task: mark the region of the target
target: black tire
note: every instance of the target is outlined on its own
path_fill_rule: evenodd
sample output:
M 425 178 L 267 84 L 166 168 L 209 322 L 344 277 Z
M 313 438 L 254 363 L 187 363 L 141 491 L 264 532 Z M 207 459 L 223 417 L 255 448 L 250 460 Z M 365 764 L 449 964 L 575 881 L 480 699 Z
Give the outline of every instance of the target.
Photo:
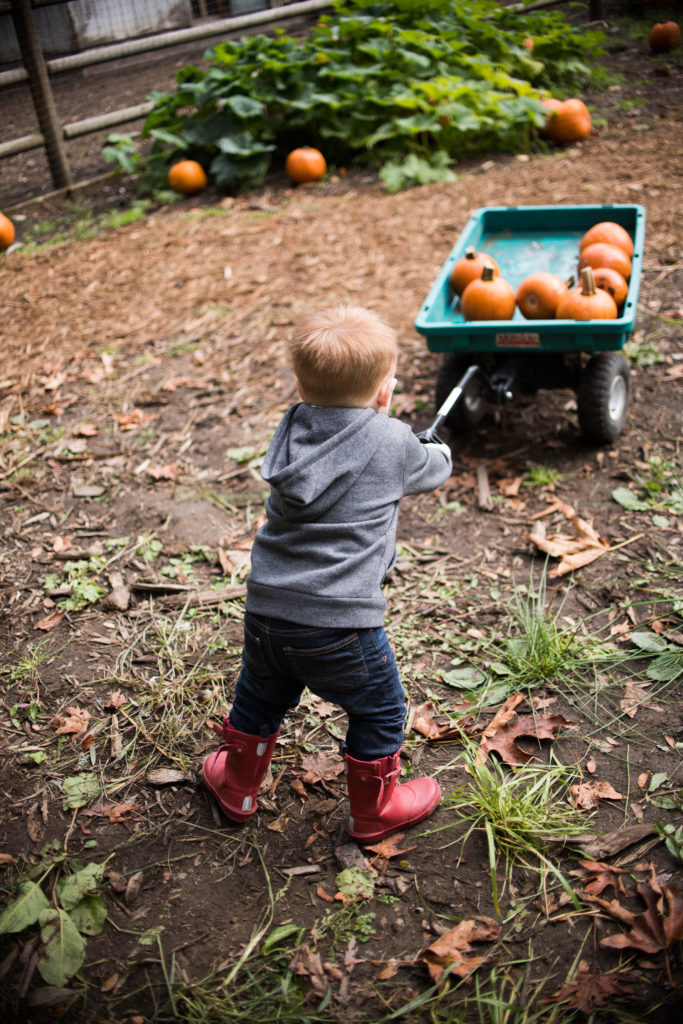
M 481 421 L 487 410 L 487 403 L 482 382 L 476 376 L 470 382 L 458 401 L 445 420 L 445 425 L 456 433 L 463 433 L 472 429 Z M 452 390 L 459 383 L 472 361 L 471 359 L 446 355 L 438 372 L 436 382 L 436 408 L 439 409 Z
M 595 355 L 588 363 L 580 376 L 577 400 L 579 425 L 583 434 L 588 440 L 602 444 L 613 442 L 621 432 L 626 421 L 631 391 L 630 371 L 627 361 L 617 352 L 605 352 Z

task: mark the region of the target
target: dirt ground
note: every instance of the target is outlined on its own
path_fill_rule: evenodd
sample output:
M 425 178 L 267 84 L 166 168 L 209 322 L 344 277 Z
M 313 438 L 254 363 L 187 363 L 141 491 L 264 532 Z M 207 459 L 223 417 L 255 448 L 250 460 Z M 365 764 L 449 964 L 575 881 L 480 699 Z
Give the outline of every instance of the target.
M 262 190 L 233 199 L 210 191 L 124 227 L 35 252 L 19 248 L 0 259 L 0 738 L 4 764 L 0 813 L 0 883 L 4 903 L 30 877 L 57 899 L 55 881 L 89 863 L 104 865 L 105 928 L 87 938 L 84 966 L 62 985 L 41 977 L 38 928 L 2 935 L 0 999 L 4 1021 L 228 1021 L 257 1013 L 263 1021 L 540 1020 L 680 1021 L 681 1009 L 681 861 L 666 847 L 655 823 L 681 825 L 682 680 L 654 680 L 633 635 L 664 636 L 680 658 L 682 518 L 671 494 L 680 487 L 683 284 L 680 243 L 681 155 L 680 57 L 652 58 L 641 42 L 622 41 L 607 62 L 629 77 L 590 101 L 596 129 L 585 143 L 528 157 L 495 157 L 460 168 L 457 182 L 386 195 L 371 175 L 334 176 L 319 185 L 292 190 L 275 174 Z M 640 203 L 648 212 L 642 278 L 631 356 L 634 387 L 627 426 L 612 447 L 592 448 L 579 435 L 573 391 L 542 392 L 490 413 L 473 433 L 452 440 L 454 475 L 437 494 L 405 499 L 399 523 L 399 567 L 387 585 L 388 625 L 410 701 L 405 769 L 437 775 L 445 798 L 434 817 L 406 834 L 397 850 L 360 850 L 345 837 L 346 800 L 337 747 L 345 725 L 335 709 L 308 698 L 286 721 L 257 817 L 241 829 L 222 820 L 196 779 L 202 757 L 216 745 L 206 722 L 227 708 L 239 665 L 242 600 L 250 543 L 262 515 L 264 491 L 257 462 L 281 414 L 296 397 L 282 344 L 298 315 L 346 299 L 374 308 L 396 328 L 401 343 L 396 414 L 419 430 L 432 419 L 439 360 L 412 326 L 423 299 L 472 210 L 483 205 Z M 599 783 L 608 795 L 583 808 L 582 838 L 541 847 L 575 896 L 533 857 L 509 873 L 499 851 L 493 873 L 485 828 L 470 831 L 461 796 L 472 783 L 465 764 L 466 736 L 476 745 L 509 695 L 501 692 L 501 649 L 520 629 L 520 610 L 543 593 L 544 557 L 526 535 L 541 518 L 549 534 L 573 535 L 567 504 L 605 540 L 606 554 L 566 576 L 546 578 L 548 613 L 559 629 L 633 656 L 615 669 L 568 664 L 525 693 L 516 717 L 562 715 L 567 723 L 541 742 L 525 741 L 542 765 L 563 768 L 573 785 Z M 461 922 L 477 922 L 463 959 L 485 958 L 474 976 L 435 988 L 425 950 Z M 375 884 L 365 899 L 340 898 L 340 871 L 356 867 Z M 86 199 L 95 209 L 129 201 L 132 185 L 123 183 L 92 189 Z M 634 922 L 655 929 L 652 947 L 603 945 L 608 935 L 633 935 Z M 26 207 L 18 229 L 67 210 L 57 199 Z M 612 496 L 620 486 L 643 500 L 627 509 Z M 489 701 L 474 692 L 484 674 L 493 680 Z M 494 497 L 485 509 L 482 473 Z M 657 909 L 642 898 L 663 892 Z

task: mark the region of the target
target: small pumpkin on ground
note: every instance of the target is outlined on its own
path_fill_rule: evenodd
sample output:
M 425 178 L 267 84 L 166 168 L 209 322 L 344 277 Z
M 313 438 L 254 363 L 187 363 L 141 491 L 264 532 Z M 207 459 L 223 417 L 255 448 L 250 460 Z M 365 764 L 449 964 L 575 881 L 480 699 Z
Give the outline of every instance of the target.
M 578 269 L 589 266 L 595 269 L 607 267 L 617 270 L 627 281 L 630 277 L 632 264 L 631 260 L 621 248 L 604 242 L 596 242 L 584 247 L 579 254 Z
M 528 319 L 550 319 L 554 317 L 556 308 L 559 301 L 569 290 L 569 284 L 557 275 L 546 271 L 537 271 L 526 277 L 519 286 L 516 295 L 516 302 L 524 316 Z
M 494 276 L 498 276 L 501 272 L 495 259 L 486 253 L 477 251 L 475 247 L 468 247 L 463 256 L 458 259 L 452 268 L 449 280 L 454 293 L 461 296 L 468 284 L 472 281 L 481 277 L 484 268 L 487 264 L 493 267 Z
M 542 101 L 549 109 L 545 130 L 550 139 L 558 143 L 565 143 L 579 141 L 585 138 L 590 132 L 592 127 L 591 116 L 584 102 L 578 98 L 570 98 L 556 106 L 554 101 L 551 107 L 548 101 Z
M 570 290 L 559 302 L 556 311 L 556 319 L 590 320 L 595 319 L 615 319 L 617 315 L 617 306 L 613 297 L 606 291 L 602 289 L 596 289 L 593 271 L 592 267 L 584 267 L 581 271 L 581 282 L 579 286 Z
M 8 248 L 13 244 L 15 237 L 15 230 L 13 222 L 8 217 L 2 213 L 0 213 L 0 251 L 3 251 Z
M 663 53 L 677 48 L 681 42 L 681 30 L 678 24 L 672 20 L 667 22 L 657 23 L 651 27 L 648 38 L 650 48 L 653 53 Z
M 315 181 L 323 177 L 327 170 L 326 160 L 320 151 L 312 147 L 300 147 L 291 151 L 288 155 L 285 162 L 285 171 L 291 182 L 297 184 Z
M 170 188 L 184 195 L 193 195 L 204 189 L 207 184 L 207 177 L 201 165 L 195 160 L 185 159 L 177 162 L 170 168 L 167 177 L 167 182 Z
M 633 255 L 634 249 L 633 241 L 628 231 L 616 222 L 608 221 L 603 221 L 597 223 L 587 230 L 580 240 L 579 246 L 580 250 L 593 243 L 600 242 L 615 245 L 623 250 L 630 259 Z
M 476 321 L 489 320 L 510 320 L 514 314 L 515 304 L 515 292 L 511 285 L 501 276 L 495 274 L 494 268 L 490 263 L 483 268 L 480 278 L 471 281 L 465 288 L 461 297 L 461 310 L 466 320 Z

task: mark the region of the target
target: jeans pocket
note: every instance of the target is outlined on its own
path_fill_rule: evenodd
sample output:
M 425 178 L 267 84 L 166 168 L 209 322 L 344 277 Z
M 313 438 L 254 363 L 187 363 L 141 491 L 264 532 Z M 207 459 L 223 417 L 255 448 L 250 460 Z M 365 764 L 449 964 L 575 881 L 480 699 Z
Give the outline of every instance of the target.
M 269 671 L 266 662 L 261 639 L 249 630 L 245 624 L 244 634 L 243 659 L 249 671 L 256 675 L 267 675 Z
M 360 641 L 356 633 L 345 635 L 342 639 L 324 646 L 315 648 L 298 649 L 294 647 L 283 647 L 283 653 L 293 673 L 301 682 L 312 686 L 330 684 L 339 692 L 352 690 L 366 680 L 369 676 Z

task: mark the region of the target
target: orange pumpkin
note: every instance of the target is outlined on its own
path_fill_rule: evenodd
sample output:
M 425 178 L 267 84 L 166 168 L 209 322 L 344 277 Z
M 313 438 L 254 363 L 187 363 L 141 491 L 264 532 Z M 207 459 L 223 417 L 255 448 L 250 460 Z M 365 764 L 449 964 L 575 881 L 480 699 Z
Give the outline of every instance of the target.
M 594 268 L 594 279 L 597 288 L 602 288 L 612 295 L 616 303 L 617 307 L 621 307 L 625 301 L 628 293 L 628 284 L 624 277 L 615 269 L 607 267 Z
M 461 296 L 468 284 L 473 280 L 480 278 L 485 265 L 493 266 L 494 276 L 501 274 L 498 265 L 494 258 L 483 252 L 479 252 L 473 247 L 469 247 L 452 268 L 449 280 L 454 293 Z
M 586 231 L 579 243 L 580 250 L 593 243 L 602 242 L 617 246 L 623 250 L 630 259 L 633 255 L 634 247 L 633 241 L 627 230 L 617 223 L 609 221 L 604 221 L 596 224 Z
M 546 124 L 546 132 L 553 141 L 560 143 L 579 141 L 583 139 L 590 133 L 592 125 L 590 114 L 583 101 L 577 98 L 573 98 L 565 101 L 557 107 L 550 108 L 550 112 Z
M 554 317 L 556 308 L 559 301 L 568 291 L 568 284 L 557 275 L 544 271 L 539 271 L 531 274 L 521 282 L 517 290 L 516 299 L 517 304 L 524 316 L 528 319 L 549 319 Z
M 2 213 L 0 213 L 0 251 L 3 251 L 8 248 L 13 244 L 15 237 L 15 229 L 12 221 Z
M 207 177 L 201 165 L 194 160 L 184 159 L 174 164 L 169 170 L 167 177 L 167 183 L 171 189 L 185 195 L 193 195 L 204 189 L 207 184 Z
M 319 180 L 326 173 L 327 165 L 323 154 L 318 150 L 312 147 L 301 147 L 289 152 L 285 162 L 285 171 L 291 182 L 297 184 Z
M 595 269 L 607 267 L 617 270 L 627 281 L 631 276 L 631 260 L 621 248 L 604 242 L 596 242 L 586 246 L 580 251 L 578 265 L 579 271 L 584 267 L 589 266 Z
M 648 40 L 650 48 L 653 53 L 660 53 L 667 52 L 678 47 L 681 42 L 681 31 L 679 25 L 675 22 L 669 21 L 662 23 L 657 23 L 650 29 Z
M 556 319 L 592 320 L 597 319 L 613 319 L 617 317 L 617 306 L 613 297 L 606 291 L 602 289 L 596 289 L 592 267 L 584 267 L 581 271 L 581 284 L 575 288 L 571 289 L 559 302 L 556 311 Z
M 491 264 L 487 264 L 484 268 L 480 277 L 470 282 L 463 291 L 461 298 L 461 310 L 466 320 L 478 321 L 485 320 L 507 320 L 513 317 L 515 306 L 515 292 L 511 285 L 499 275 L 495 275 L 494 268 Z

